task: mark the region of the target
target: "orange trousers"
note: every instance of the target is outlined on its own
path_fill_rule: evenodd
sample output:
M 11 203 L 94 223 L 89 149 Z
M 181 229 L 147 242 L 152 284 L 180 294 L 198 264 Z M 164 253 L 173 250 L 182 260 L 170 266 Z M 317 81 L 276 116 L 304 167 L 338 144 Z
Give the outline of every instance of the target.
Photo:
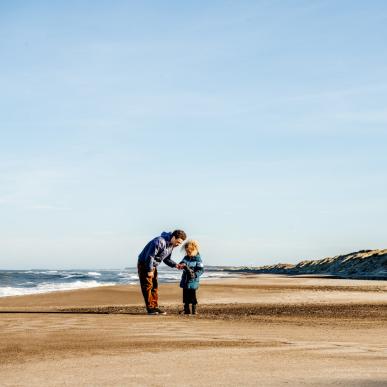
M 138 264 L 138 272 L 140 283 L 141 288 L 145 303 L 147 310 L 159 307 L 158 306 L 158 289 L 157 268 L 153 269 L 154 277 L 148 277 L 148 272 L 146 267 L 142 264 Z

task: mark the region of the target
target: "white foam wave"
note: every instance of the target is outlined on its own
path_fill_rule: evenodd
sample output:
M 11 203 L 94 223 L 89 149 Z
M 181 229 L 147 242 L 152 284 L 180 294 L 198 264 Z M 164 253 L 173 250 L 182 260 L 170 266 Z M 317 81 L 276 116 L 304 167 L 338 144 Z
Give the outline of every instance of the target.
M 203 274 L 204 279 L 205 277 L 210 278 L 218 278 L 227 277 L 230 275 L 227 273 L 207 273 Z
M 118 276 L 118 277 L 126 279 L 139 279 L 138 274 L 132 273 L 120 273 Z
M 101 276 L 101 273 L 97 272 L 88 272 L 87 274 L 91 276 Z
M 5 287 L 0 287 L 0 297 L 16 296 L 33 294 L 46 293 L 58 291 L 70 290 L 103 286 L 108 286 L 115 285 L 115 283 L 100 283 L 94 280 L 90 281 L 78 281 L 71 283 L 58 283 L 54 284 L 50 283 L 42 283 L 35 287 L 31 288 Z
M 79 273 L 75 273 L 77 274 L 71 274 L 67 275 L 64 277 L 62 278 L 64 279 L 77 278 L 81 278 L 85 277 L 85 274 Z
M 56 270 L 46 270 L 42 271 L 36 270 L 28 270 L 21 273 L 28 274 L 32 274 L 39 275 L 37 274 L 54 275 L 58 273 L 58 271 Z

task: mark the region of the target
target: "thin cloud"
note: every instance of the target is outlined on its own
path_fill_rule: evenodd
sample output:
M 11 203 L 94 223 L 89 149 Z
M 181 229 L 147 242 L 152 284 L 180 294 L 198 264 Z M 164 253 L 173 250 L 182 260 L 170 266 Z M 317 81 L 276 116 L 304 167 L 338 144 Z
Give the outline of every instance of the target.
M 54 205 L 48 204 L 34 204 L 36 205 L 31 205 L 25 208 L 28 208 L 26 209 L 39 210 L 46 210 L 63 211 L 67 211 L 72 209 L 68 207 Z

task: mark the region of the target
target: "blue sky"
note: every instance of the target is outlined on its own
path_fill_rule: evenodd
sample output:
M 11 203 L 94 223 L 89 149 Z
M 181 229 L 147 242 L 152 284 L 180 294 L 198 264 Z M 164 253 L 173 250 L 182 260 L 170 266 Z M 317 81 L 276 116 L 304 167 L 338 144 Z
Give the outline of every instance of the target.
M 387 248 L 387 185 L 387 4 L 383 1 L 155 1 L 146 2 L 118 1 L 16 1 L 0 3 L 0 268 L 118 268 L 135 265 L 137 255 L 146 242 L 164 230 L 182 229 L 201 242 L 203 258 L 207 264 L 259 265 L 322 257 L 368 248 Z

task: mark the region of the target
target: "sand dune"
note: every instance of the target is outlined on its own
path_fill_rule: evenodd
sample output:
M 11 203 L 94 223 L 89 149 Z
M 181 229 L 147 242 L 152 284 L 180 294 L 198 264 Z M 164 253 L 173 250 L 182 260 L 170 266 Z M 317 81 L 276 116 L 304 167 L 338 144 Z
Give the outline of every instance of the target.
M 347 254 L 315 260 L 308 260 L 302 261 L 295 265 L 291 264 L 283 264 L 283 263 L 253 268 L 249 267 L 230 268 L 230 270 L 237 272 L 265 273 L 278 274 L 298 275 L 307 274 L 323 274 L 337 276 L 344 278 L 375 279 L 387 279 L 387 249 L 381 250 L 363 250 Z

